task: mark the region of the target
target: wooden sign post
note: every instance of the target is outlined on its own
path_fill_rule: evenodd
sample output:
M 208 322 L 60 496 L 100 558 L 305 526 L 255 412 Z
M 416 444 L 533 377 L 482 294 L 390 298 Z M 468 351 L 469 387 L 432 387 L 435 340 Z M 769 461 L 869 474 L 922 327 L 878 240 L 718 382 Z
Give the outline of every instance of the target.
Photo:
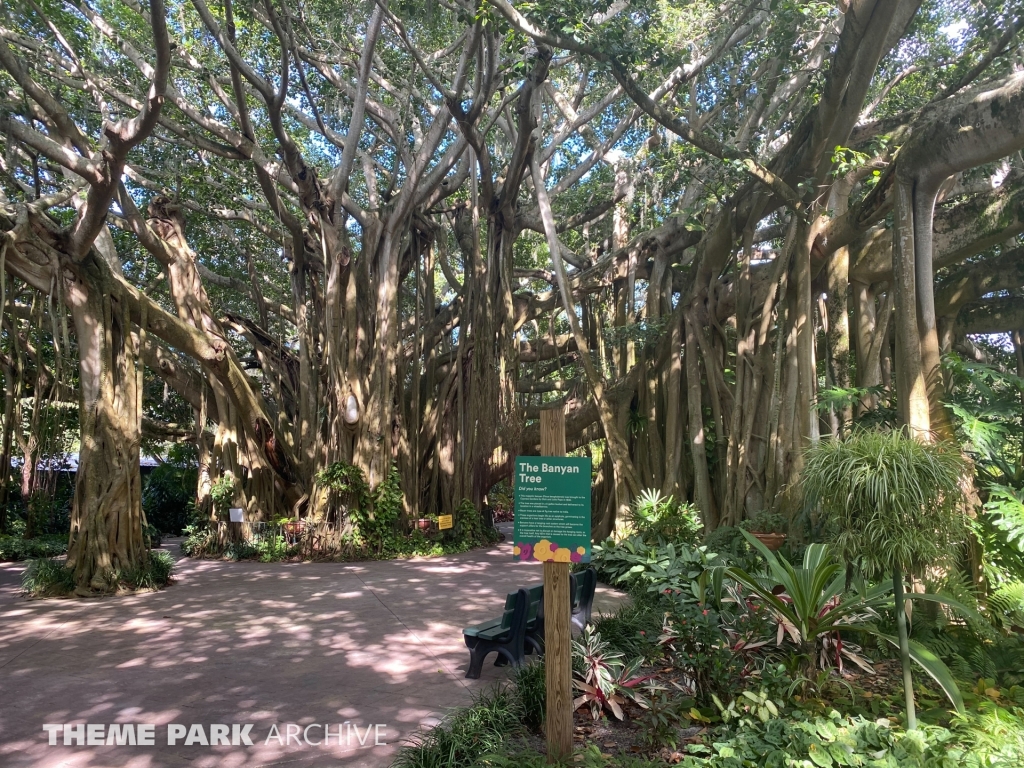
M 572 753 L 572 692 L 570 564 L 589 562 L 591 553 L 591 498 L 592 464 L 589 457 L 566 457 L 565 424 L 564 409 L 542 409 L 540 422 L 541 442 L 540 456 L 518 456 L 515 461 L 515 514 L 513 555 L 517 560 L 544 563 L 544 635 L 547 701 L 546 727 L 549 762 L 567 759 Z
M 544 607 L 546 694 L 546 729 L 548 762 L 556 762 L 571 756 L 573 744 L 571 633 L 571 606 L 569 590 L 569 562 L 544 562 Z M 564 408 L 542 410 L 540 414 L 541 456 L 565 456 L 566 450 Z

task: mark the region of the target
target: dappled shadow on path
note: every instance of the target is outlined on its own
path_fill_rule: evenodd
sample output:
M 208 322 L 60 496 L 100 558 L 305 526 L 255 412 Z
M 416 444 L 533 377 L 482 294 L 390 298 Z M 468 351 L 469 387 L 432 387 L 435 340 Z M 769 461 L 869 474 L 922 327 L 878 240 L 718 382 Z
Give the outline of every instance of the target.
M 14 568 L 0 571 L 0 765 L 105 767 L 299 765 L 388 765 L 399 742 L 419 727 L 436 721 L 448 707 L 468 704 L 474 691 L 504 678 L 504 671 L 487 665 L 480 681 L 464 679 L 468 658 L 460 628 L 497 614 L 507 591 L 541 580 L 540 567 L 512 562 L 508 544 L 451 557 L 388 562 L 267 564 L 182 560 L 176 569 L 176 584 L 160 592 L 85 601 L 30 601 L 16 596 Z M 155 723 L 157 746 L 74 746 L 48 746 L 43 723 Z M 167 724 L 252 724 L 252 746 L 167 746 Z M 366 744 L 353 735 L 320 746 L 266 739 L 273 723 L 284 737 L 287 725 L 331 724 L 332 733 L 348 720 Z M 374 723 L 386 726 L 381 738 L 388 746 L 374 746 L 363 730 Z M 308 738 L 316 741 L 323 732 L 314 726 Z

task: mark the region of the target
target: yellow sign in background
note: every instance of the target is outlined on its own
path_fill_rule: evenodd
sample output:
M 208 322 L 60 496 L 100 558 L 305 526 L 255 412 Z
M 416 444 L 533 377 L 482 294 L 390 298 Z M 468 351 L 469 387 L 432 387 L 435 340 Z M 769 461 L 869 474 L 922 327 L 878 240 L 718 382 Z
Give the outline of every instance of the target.
M 451 529 L 453 526 L 453 515 L 440 515 L 438 518 L 438 529 L 440 530 Z

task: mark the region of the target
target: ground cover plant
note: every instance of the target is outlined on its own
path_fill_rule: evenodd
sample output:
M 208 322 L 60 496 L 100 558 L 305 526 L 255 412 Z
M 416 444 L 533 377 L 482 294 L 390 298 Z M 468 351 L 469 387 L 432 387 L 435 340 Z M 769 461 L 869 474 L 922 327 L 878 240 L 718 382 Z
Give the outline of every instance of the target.
M 875 675 L 857 668 L 840 675 L 834 668 L 824 670 L 811 682 L 801 676 L 802 665 L 785 653 L 774 653 L 771 641 L 751 666 L 751 653 L 728 644 L 716 618 L 694 646 L 679 647 L 661 637 L 648 638 L 643 628 L 624 646 L 602 638 L 598 650 L 605 658 L 606 685 L 624 677 L 622 659 L 642 648 L 643 656 L 632 656 L 628 679 L 648 678 L 634 687 L 639 696 L 621 699 L 622 721 L 610 706 L 598 720 L 593 720 L 592 698 L 584 701 L 576 715 L 575 742 L 578 748 L 568 765 L 650 767 L 669 764 L 701 768 L 740 768 L 744 766 L 883 766 L 887 768 L 1013 767 L 1024 757 L 1024 687 L 994 689 L 982 678 L 969 690 L 964 683 L 965 714 L 956 716 L 940 689 L 917 686 L 922 722 L 918 730 L 906 730 L 898 661 L 875 657 Z M 428 731 L 398 758 L 399 766 L 545 766 L 542 735 L 544 690 L 542 661 L 514 671 L 500 696 L 449 716 L 438 732 Z M 602 633 L 613 639 L 625 620 L 641 627 L 633 605 L 619 614 L 598 619 L 591 635 L 577 644 L 576 678 L 585 683 L 587 665 L 602 665 L 592 639 Z M 714 671 L 715 688 L 702 690 L 687 684 L 696 667 Z M 690 659 L 690 651 L 710 642 L 734 663 L 718 667 L 708 653 Z M 674 610 L 670 598 L 647 604 L 643 611 L 657 616 Z M 494 703 L 500 703 L 500 728 L 495 728 Z

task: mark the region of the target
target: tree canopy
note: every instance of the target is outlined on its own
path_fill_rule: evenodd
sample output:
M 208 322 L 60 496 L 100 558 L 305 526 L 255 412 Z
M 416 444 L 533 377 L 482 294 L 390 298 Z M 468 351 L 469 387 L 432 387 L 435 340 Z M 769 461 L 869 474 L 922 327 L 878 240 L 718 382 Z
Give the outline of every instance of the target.
M 213 483 L 230 477 L 235 501 L 256 517 L 340 515 L 318 475 L 339 462 L 359 468 L 372 488 L 397 472 L 406 518 L 453 511 L 465 498 L 479 506 L 520 455 L 539 451 L 539 409 L 565 406 L 569 446 L 595 458 L 594 528 L 605 536 L 644 487 L 696 502 L 708 528 L 735 524 L 765 508 L 785 508 L 808 445 L 866 422 L 900 423 L 921 439 L 955 437 L 945 354 L 1023 372 L 1024 267 L 1019 236 L 1024 229 L 1024 7 L 1012 0 L 537 0 L 166 2 L 162 0 L 29 0 L 0 9 L 0 253 L 5 472 L 17 450 L 24 498 L 39 490 L 38 459 L 77 444 L 79 453 L 69 555 L 81 593 L 107 589 L 114 569 L 137 558 L 143 546 L 139 451 L 177 441 L 193 444 L 198 465 L 197 507 L 208 513 Z

